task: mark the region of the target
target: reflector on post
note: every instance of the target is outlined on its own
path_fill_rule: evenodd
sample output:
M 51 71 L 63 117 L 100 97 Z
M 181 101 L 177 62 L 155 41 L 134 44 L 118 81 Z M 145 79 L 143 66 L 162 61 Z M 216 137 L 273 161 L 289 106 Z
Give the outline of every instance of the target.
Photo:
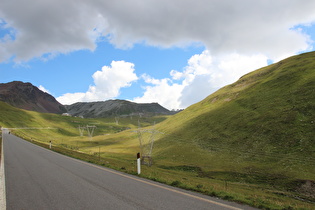
M 140 153 L 137 153 L 137 173 L 140 174 L 141 172 L 141 166 Z

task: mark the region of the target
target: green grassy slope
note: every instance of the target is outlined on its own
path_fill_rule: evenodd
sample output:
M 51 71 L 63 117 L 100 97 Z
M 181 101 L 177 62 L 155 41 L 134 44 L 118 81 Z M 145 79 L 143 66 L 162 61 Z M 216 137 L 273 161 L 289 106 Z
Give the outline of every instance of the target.
M 36 112 L 19 109 L 0 101 L 0 126 L 7 128 L 11 128 L 12 131 L 17 134 L 28 139 L 33 138 L 37 140 L 45 142 L 54 141 L 59 144 L 76 145 L 81 144 L 87 147 L 94 144 L 88 140 L 86 129 L 84 132 L 84 137 L 80 137 L 78 126 L 95 125 L 96 127 L 93 137 L 100 140 L 102 140 L 116 133 L 138 127 L 138 118 L 134 117 L 135 118 L 119 118 L 118 125 L 114 118 L 86 119 L 63 116 L 55 114 L 40 113 Z M 160 122 L 166 118 L 163 116 L 157 116 L 153 117 L 147 118 L 142 117 L 140 122 L 142 127 L 150 125 L 156 122 Z M 112 144 L 110 141 L 106 144 Z
M 180 113 L 159 124 L 158 129 L 167 133 L 155 145 L 155 157 L 162 162 L 175 165 L 191 165 L 201 167 L 203 174 L 213 178 L 226 178 L 232 181 L 259 182 L 255 180 L 249 180 L 249 174 L 259 176 L 264 173 L 274 179 L 291 179 L 315 180 L 315 53 L 311 52 L 286 59 L 278 63 L 259 69 L 244 76 L 236 82 L 221 89 L 198 103 L 193 105 Z M 287 185 L 289 183 L 274 183 L 274 180 L 269 180 L 271 184 Z M 239 172 L 239 178 L 234 174 Z

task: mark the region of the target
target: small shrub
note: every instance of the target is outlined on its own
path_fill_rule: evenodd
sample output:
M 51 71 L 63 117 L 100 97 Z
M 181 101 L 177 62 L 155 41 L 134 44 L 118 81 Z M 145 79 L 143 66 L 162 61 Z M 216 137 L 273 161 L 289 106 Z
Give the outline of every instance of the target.
M 176 180 L 177 181 L 173 181 L 171 184 L 171 186 L 178 186 L 182 184 L 180 181 Z
M 232 200 L 234 197 L 230 195 L 225 195 L 223 198 L 223 199 L 228 200 Z

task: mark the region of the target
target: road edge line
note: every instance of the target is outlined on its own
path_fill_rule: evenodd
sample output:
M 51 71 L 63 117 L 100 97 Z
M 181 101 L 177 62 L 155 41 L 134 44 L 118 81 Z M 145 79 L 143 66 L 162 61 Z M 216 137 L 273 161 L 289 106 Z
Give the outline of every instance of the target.
M 3 130 L 2 132 L 2 136 L 1 151 L 1 155 L 0 172 L 0 209 L 2 210 L 6 210 L 6 196 L 5 181 L 5 177 L 4 160 L 4 152 L 3 143 L 4 145 Z

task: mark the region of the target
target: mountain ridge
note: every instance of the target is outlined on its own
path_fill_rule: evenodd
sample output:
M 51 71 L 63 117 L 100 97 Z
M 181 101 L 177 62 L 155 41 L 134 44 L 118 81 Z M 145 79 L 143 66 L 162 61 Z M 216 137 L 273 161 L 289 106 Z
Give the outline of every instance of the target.
M 27 110 L 40 112 L 45 113 L 51 113 L 60 114 L 66 111 L 65 107 L 57 101 L 54 97 L 49 94 L 42 91 L 40 89 L 28 82 L 26 83 L 19 81 L 15 81 L 7 83 L 0 83 L 0 100 L 9 104 L 15 107 Z
M 93 102 L 79 102 L 69 105 L 63 105 L 56 100 L 53 96 L 41 90 L 37 87 L 28 82 L 25 83 L 20 81 L 13 81 L 8 83 L 0 83 L 0 101 L 6 102 L 8 104 L 17 108 L 44 113 L 49 113 L 60 114 L 67 113 L 73 116 L 78 116 L 88 118 L 97 118 L 126 116 L 139 115 L 144 115 L 148 116 L 157 115 L 169 115 L 177 113 L 176 111 L 170 111 L 157 103 L 137 103 L 125 100 L 116 99 L 112 100 Z
M 125 100 L 116 99 L 112 100 L 93 102 L 78 102 L 74 104 L 70 105 L 65 105 L 68 113 L 73 116 L 81 116 L 87 118 L 112 117 L 115 116 L 121 116 L 144 115 L 168 115 L 176 113 L 171 111 L 170 111 L 157 103 L 136 103 Z

